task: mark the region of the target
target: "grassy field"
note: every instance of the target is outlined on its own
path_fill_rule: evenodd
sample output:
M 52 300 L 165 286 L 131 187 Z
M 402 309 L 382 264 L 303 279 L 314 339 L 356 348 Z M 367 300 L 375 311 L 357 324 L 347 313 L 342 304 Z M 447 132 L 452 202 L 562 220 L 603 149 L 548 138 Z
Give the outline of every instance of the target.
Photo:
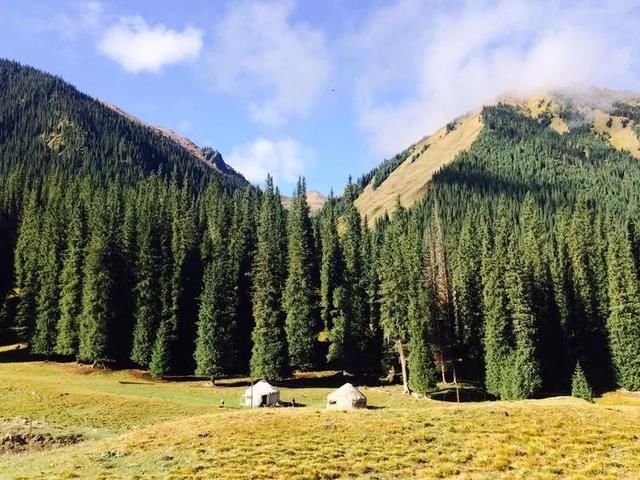
M 45 433 L 52 439 L 76 436 L 81 442 L 57 447 L 55 442 L 0 454 L 0 478 L 360 478 L 640 478 L 640 397 L 633 393 L 613 392 L 599 399 L 595 405 L 570 398 L 515 402 L 448 403 L 404 397 L 396 387 L 362 387 L 372 409 L 351 412 L 325 412 L 324 399 L 330 389 L 326 378 L 305 378 L 281 388 L 282 399 L 306 405 L 300 408 L 244 409 L 238 405 L 244 387 L 243 379 L 229 380 L 214 388 L 202 381 L 191 379 L 155 382 L 139 371 L 107 372 L 71 364 L 36 362 L 3 362 L 0 351 L 0 439 L 31 425 L 32 434 Z M 218 407 L 221 398 L 225 398 L 225 408 Z

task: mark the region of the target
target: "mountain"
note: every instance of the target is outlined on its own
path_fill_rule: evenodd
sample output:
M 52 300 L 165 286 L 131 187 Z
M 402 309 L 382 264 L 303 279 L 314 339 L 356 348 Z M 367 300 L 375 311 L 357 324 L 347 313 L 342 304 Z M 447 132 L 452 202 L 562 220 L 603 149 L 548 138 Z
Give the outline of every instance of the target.
M 170 129 L 163 127 L 150 125 L 129 113 L 114 105 L 107 102 L 101 101 L 104 105 L 128 119 L 162 135 L 169 139 L 184 149 L 194 157 L 202 162 L 209 167 L 224 175 L 240 177 L 242 176 L 225 162 L 220 152 L 210 147 L 200 147 L 187 138 Z
M 203 149 L 172 131 L 148 125 L 117 107 L 87 96 L 60 78 L 12 61 L 0 59 L 0 171 L 6 173 L 18 167 L 30 175 L 40 176 L 52 171 L 67 175 L 99 172 L 104 179 L 118 177 L 133 181 L 156 173 L 165 177 L 173 176 L 198 184 L 209 178 L 218 177 L 223 184 L 232 187 L 247 185 L 246 180 L 225 163 L 219 153 L 212 149 Z
M 316 191 L 309 191 L 306 195 L 307 201 L 309 205 L 311 213 L 314 213 L 320 210 L 327 201 L 327 197 Z M 292 199 L 289 196 L 281 195 L 281 199 L 283 204 L 287 209 L 290 207 Z
M 433 175 L 452 162 L 462 153 L 470 150 L 481 133 L 487 129 L 480 107 L 456 119 L 415 143 L 401 153 L 383 163 L 361 178 L 356 204 L 362 215 L 367 217 L 371 223 L 393 210 L 398 198 L 404 206 L 410 207 L 423 198 Z M 504 96 L 488 106 L 509 105 L 522 115 L 544 123 L 547 128 L 563 136 L 576 127 L 588 128 L 592 135 L 600 135 L 615 149 L 627 152 L 635 158 L 640 158 L 640 95 L 598 88 L 583 90 L 557 91 L 525 97 L 513 96 Z

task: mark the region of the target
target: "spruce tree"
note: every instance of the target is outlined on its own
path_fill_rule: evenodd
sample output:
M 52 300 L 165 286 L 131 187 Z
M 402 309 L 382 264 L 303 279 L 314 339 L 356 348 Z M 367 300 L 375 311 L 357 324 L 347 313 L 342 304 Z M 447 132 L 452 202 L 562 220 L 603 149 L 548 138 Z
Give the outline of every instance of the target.
M 169 321 L 165 319 L 161 323 L 156 334 L 149 365 L 149 370 L 153 376 L 159 378 L 168 373 L 171 369 L 172 362 L 171 355 L 171 331 L 172 329 Z
M 599 265 L 595 221 L 596 213 L 591 202 L 584 196 L 579 196 L 573 216 L 568 241 L 571 263 L 574 309 L 569 328 L 569 339 L 574 358 L 579 361 L 595 388 L 602 388 L 610 384 L 611 368 L 611 361 L 609 353 L 605 323 L 606 317 L 601 316 L 602 307 L 598 275 Z
M 59 279 L 61 267 L 61 237 L 59 224 L 60 220 L 58 210 L 58 204 L 52 201 L 44 212 L 44 216 L 40 244 L 39 253 L 41 260 L 38 283 L 39 287 L 37 298 L 35 329 L 31 346 L 33 352 L 49 356 L 54 353 L 57 333 L 57 326 L 60 314 L 59 305 Z
M 609 337 L 609 342 L 618 384 L 627 390 L 640 390 L 640 302 L 639 279 L 633 256 L 632 245 L 627 232 L 618 230 L 612 234 L 609 243 L 608 265 L 609 273 L 609 295 L 611 299 L 610 313 L 607 324 Z
M 231 259 L 229 255 L 227 238 L 230 214 L 226 199 L 218 198 L 210 215 L 208 230 L 211 241 L 211 260 L 204 273 L 203 286 L 198 320 L 195 356 L 197 374 L 213 378 L 229 373 L 235 362 L 234 356 L 233 333 L 235 329 L 236 311 L 235 284 L 234 272 L 231 268 Z
M 538 345 L 541 373 L 545 386 L 545 391 L 554 392 L 560 391 L 566 388 L 568 376 L 567 360 L 565 356 L 566 350 L 559 309 L 555 304 L 552 286 L 552 280 L 549 257 L 549 243 L 546 238 L 541 209 L 532 194 L 528 193 L 524 198 L 520 214 L 520 222 L 522 230 L 522 260 L 527 283 L 530 290 L 528 294 L 535 319 L 539 340 Z
M 133 341 L 130 359 L 142 367 L 147 367 L 150 363 L 157 330 L 162 318 L 162 308 L 160 300 L 160 259 L 161 253 L 157 243 L 158 233 L 152 224 L 153 221 L 148 211 L 145 219 L 143 216 L 141 228 L 137 236 L 138 242 L 136 268 L 136 283 L 134 293 L 135 299 Z
M 39 258 L 38 238 L 40 234 L 39 207 L 37 190 L 33 189 L 29 194 L 21 214 L 19 231 L 15 251 L 15 264 L 16 290 L 18 297 L 15 322 L 17 335 L 19 340 L 25 342 L 31 341 L 35 323 L 37 301 Z
M 522 399 L 529 398 L 538 393 L 542 385 L 538 353 L 538 327 L 531 298 L 533 288 L 529 280 L 522 262 L 521 253 L 514 238 L 512 239 L 510 249 L 510 262 L 506 280 L 508 290 L 509 308 L 515 344 L 510 355 L 508 380 L 511 384 L 502 388 L 500 397 L 504 399 Z
M 482 264 L 481 253 L 481 245 L 470 214 L 468 214 L 463 222 L 458 242 L 456 254 L 452 263 L 452 269 L 453 299 L 457 329 L 464 352 L 463 356 L 467 372 L 477 375 L 483 373 L 483 350 L 482 341 L 483 333 L 481 268 Z
M 67 231 L 66 247 L 63 259 L 63 264 L 60 279 L 60 319 L 58 323 L 56 346 L 56 353 L 67 356 L 77 354 L 79 320 L 82 310 L 82 280 L 86 238 L 86 228 L 84 216 L 84 210 L 82 206 L 77 206 L 70 209 L 70 216 Z
M 509 320 L 509 311 L 507 287 L 505 283 L 504 273 L 507 267 L 506 262 L 508 251 L 508 233 L 509 223 L 506 202 L 502 197 L 497 206 L 496 218 L 492 233 L 484 236 L 485 242 L 483 249 L 482 277 L 483 283 L 484 335 L 485 369 L 485 386 L 487 391 L 496 396 L 501 396 L 508 369 L 513 334 Z
M 238 372 L 248 372 L 251 349 L 251 334 L 254 324 L 252 312 L 252 280 L 251 271 L 256 245 L 256 221 L 255 214 L 257 199 L 252 189 L 246 188 L 234 195 L 234 208 L 230 239 L 231 258 L 234 281 L 237 285 L 236 308 L 236 323 L 233 335 L 233 343 L 236 349 L 234 370 Z
M 333 340 L 343 342 L 343 346 L 339 348 L 330 348 L 330 352 L 341 351 L 344 357 L 340 359 L 331 354 L 330 361 L 336 362 L 351 370 L 357 370 L 366 367 L 366 350 L 370 343 L 370 334 L 367 310 L 367 295 L 363 278 L 362 240 L 363 230 L 361 217 L 355 205 L 350 186 L 346 190 L 346 209 L 344 217 L 344 230 L 340 239 L 344 265 L 343 282 L 344 295 L 340 302 L 342 315 L 344 322 L 340 329 L 343 333 L 339 336 L 337 331 L 329 335 Z
M 289 362 L 291 366 L 306 371 L 315 365 L 315 340 L 318 328 L 316 317 L 318 310 L 316 292 L 313 287 L 313 239 L 309 208 L 306 199 L 306 188 L 304 179 L 299 178 L 293 197 L 288 219 L 288 274 L 283 296 L 283 307 L 286 314 L 285 328 L 287 335 Z
M 335 210 L 335 200 L 332 193 L 328 199 L 321 221 L 321 236 L 322 254 L 320 274 L 321 302 L 320 300 L 321 312 L 321 318 L 325 329 L 330 331 L 333 326 L 332 316 L 334 291 L 341 285 L 342 269 L 342 262 Z
M 404 393 L 410 393 L 407 360 L 407 345 L 409 338 L 408 316 L 409 312 L 409 270 L 405 253 L 406 243 L 405 238 L 408 226 L 407 213 L 398 200 L 395 211 L 391 219 L 391 223 L 385 234 L 381 255 L 380 275 L 381 281 L 380 287 L 381 293 L 381 321 L 384 331 L 385 337 L 393 343 L 398 357 L 403 385 Z
M 424 243 L 424 239 L 418 216 L 414 216 L 409 223 L 407 234 L 402 248 L 407 257 L 408 293 L 407 323 L 408 335 L 408 377 L 410 389 L 425 395 L 437 387 L 437 375 L 432 348 L 429 336 L 430 313 L 428 306 L 433 302 L 427 297 L 430 293 L 424 278 L 426 263 L 428 257 Z
M 593 401 L 593 392 L 591 387 L 589 383 L 579 362 L 576 365 L 572 378 L 571 387 L 571 396 L 582 399 L 591 402 Z
M 252 376 L 273 380 L 286 377 L 289 373 L 286 333 L 284 327 L 284 314 L 281 307 L 282 293 L 286 268 L 286 259 L 282 253 L 287 251 L 282 242 L 286 237 L 283 208 L 281 204 L 278 191 L 274 189 L 272 176 L 268 176 L 259 215 L 257 233 L 257 251 L 254 266 L 254 281 L 253 314 L 255 321 L 255 327 L 252 334 L 253 344 L 250 366 Z
M 114 282 L 113 272 L 114 246 L 105 200 L 99 197 L 93 202 L 91 214 L 92 218 L 90 239 L 88 245 L 83 274 L 83 282 L 82 311 L 79 324 L 79 336 L 78 359 L 83 362 L 103 363 L 114 361 L 111 349 L 111 337 L 115 322 L 114 300 L 113 296 Z

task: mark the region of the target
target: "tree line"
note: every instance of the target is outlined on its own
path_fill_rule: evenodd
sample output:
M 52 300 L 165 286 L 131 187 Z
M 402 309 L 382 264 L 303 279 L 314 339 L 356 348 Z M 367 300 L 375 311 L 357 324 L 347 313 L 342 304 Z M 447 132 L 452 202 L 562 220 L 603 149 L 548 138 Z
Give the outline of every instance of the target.
M 155 376 L 192 372 L 209 378 L 246 373 L 271 380 L 288 377 L 294 370 L 339 369 L 400 379 L 406 391 L 433 392 L 438 382 L 476 381 L 498 398 L 525 398 L 570 390 L 573 382 L 603 390 L 616 385 L 640 390 L 640 236 L 637 225 L 640 208 L 640 164 L 627 153 L 617 151 L 587 127 L 577 127 L 562 136 L 512 107 L 500 105 L 482 110 L 484 129 L 472 146 L 434 176 L 422 201 L 408 210 L 401 205 L 371 226 L 353 204 L 365 180 L 349 184 L 340 198 L 332 197 L 317 215 L 310 215 L 304 178 L 298 181 L 288 212 L 270 176 L 263 191 L 183 167 L 182 158 L 143 169 L 130 163 L 132 149 L 117 162 L 112 151 L 100 153 L 101 140 L 78 147 L 90 158 L 82 169 L 69 167 L 77 148 L 43 147 L 41 135 L 27 136 L 19 155 L 7 147 L 0 178 L 0 209 L 2 288 L 1 332 L 13 332 L 36 354 L 49 358 L 75 358 L 80 362 L 148 368 Z M 56 122 L 61 138 L 72 139 L 78 122 Z M 38 170 L 31 167 L 28 154 L 38 155 Z M 112 160 L 100 163 L 100 154 Z

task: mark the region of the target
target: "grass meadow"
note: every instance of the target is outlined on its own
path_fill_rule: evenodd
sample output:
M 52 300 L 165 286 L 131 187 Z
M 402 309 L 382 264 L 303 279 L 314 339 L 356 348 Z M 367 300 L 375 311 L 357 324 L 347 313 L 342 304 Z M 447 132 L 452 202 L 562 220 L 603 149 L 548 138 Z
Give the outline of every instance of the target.
M 230 379 L 213 388 L 208 382 L 189 377 L 157 382 L 138 370 L 106 371 L 78 365 L 28 361 L 6 361 L 11 351 L 0 352 L 0 474 L 0 478 L 17 479 L 93 478 L 98 479 L 172 478 L 179 479 L 240 478 L 369 478 L 448 478 L 545 479 L 640 478 L 640 395 L 621 391 L 608 393 L 592 404 L 569 397 L 511 402 L 450 403 L 404 396 L 398 387 L 360 387 L 368 399 L 370 409 L 346 412 L 324 410 L 326 395 L 332 390 L 331 377 L 312 376 L 285 383 L 281 389 L 281 399 L 305 406 L 297 408 L 243 409 L 239 404 L 248 379 Z M 11 449 L 7 440 L 13 435 L 50 439 Z M 73 437 L 73 442 L 55 441 Z M 225 408 L 218 407 L 224 397 Z

